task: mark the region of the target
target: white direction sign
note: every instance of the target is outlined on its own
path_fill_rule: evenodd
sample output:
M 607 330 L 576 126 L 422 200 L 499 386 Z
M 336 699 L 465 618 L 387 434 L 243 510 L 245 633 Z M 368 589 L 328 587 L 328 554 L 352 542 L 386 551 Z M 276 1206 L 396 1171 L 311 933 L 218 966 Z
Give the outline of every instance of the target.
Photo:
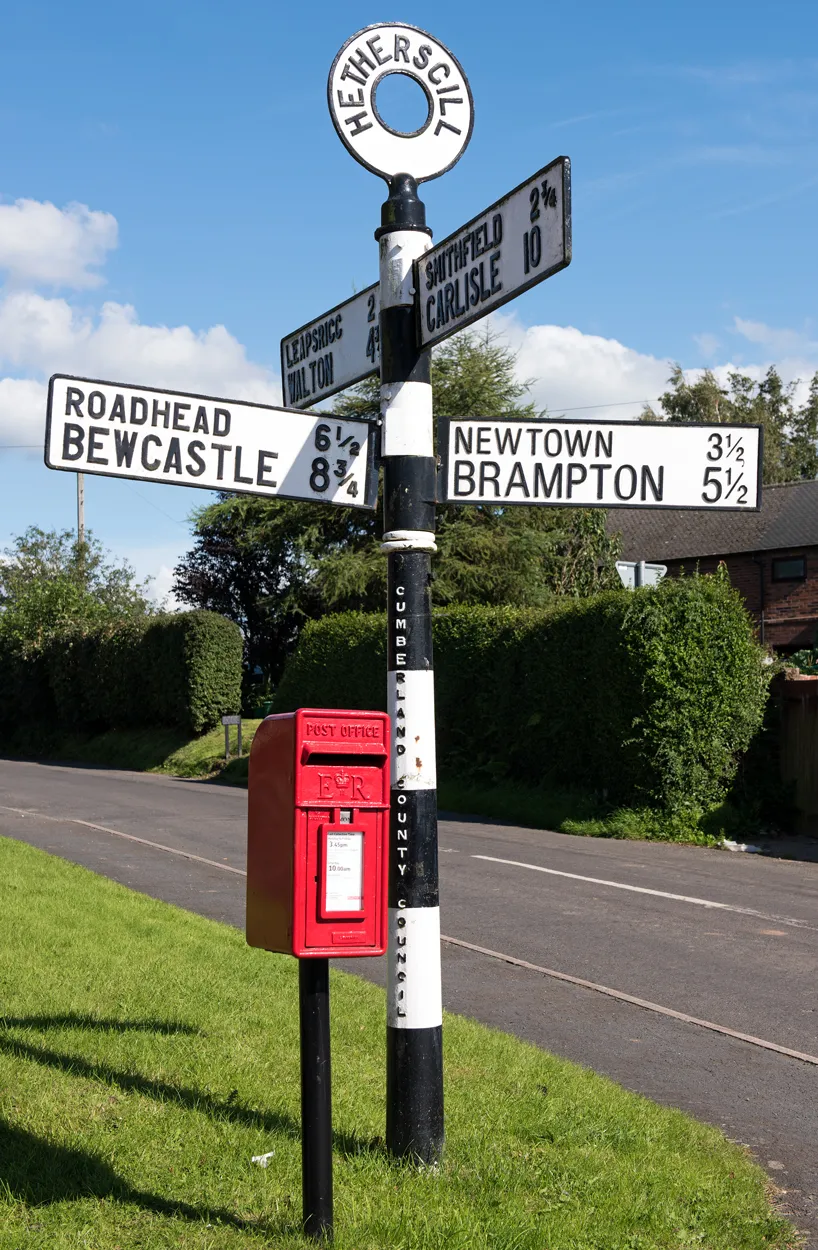
M 375 508 L 377 492 L 374 427 L 367 422 L 319 416 L 258 404 L 54 374 L 49 384 L 44 462 L 50 468 L 247 494 L 332 503 L 343 506 Z
M 635 562 L 623 561 L 616 561 L 616 568 L 623 586 L 628 589 L 634 589 L 638 587 L 658 585 L 667 573 L 667 565 L 639 561 Z
M 505 507 L 511 504 L 544 504 L 556 506 L 674 508 L 750 511 L 760 508 L 761 426 L 701 425 L 631 422 L 467 419 L 440 423 L 441 467 L 440 502 L 490 504 Z
M 374 284 L 281 340 L 281 368 L 284 405 L 293 408 L 307 408 L 378 371 L 380 366 L 380 342 L 379 321 L 380 303 L 379 284 Z
M 439 40 L 415 26 L 398 23 L 381 23 L 365 28 L 346 41 L 333 62 L 328 81 L 328 104 L 335 129 L 352 156 L 369 170 L 388 179 L 402 173 L 411 175 L 418 183 L 438 176 L 455 164 L 470 140 L 473 122 L 473 105 L 469 84 L 457 59 Z M 377 104 L 377 88 L 384 79 L 397 73 L 418 83 L 426 98 L 427 116 L 418 130 L 408 133 L 395 130 L 382 117 Z
M 489 313 L 546 278 L 566 267 L 571 261 L 571 215 L 570 160 L 561 156 L 429 251 L 416 262 L 416 297 L 419 343 L 423 348 L 434 344 Z

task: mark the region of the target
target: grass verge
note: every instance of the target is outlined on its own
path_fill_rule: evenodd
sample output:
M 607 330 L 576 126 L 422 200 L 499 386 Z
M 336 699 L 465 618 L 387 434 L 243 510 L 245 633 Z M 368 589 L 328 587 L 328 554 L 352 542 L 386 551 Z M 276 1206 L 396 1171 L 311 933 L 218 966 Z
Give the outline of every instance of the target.
M 671 841 L 720 847 L 725 833 L 718 818 L 702 821 L 694 814 L 689 817 L 672 816 L 647 808 L 612 808 L 588 793 L 549 786 L 535 788 L 514 782 L 499 782 L 485 785 L 465 779 L 447 777 L 445 773 L 439 781 L 438 795 L 441 808 L 501 820 L 506 823 L 579 835 L 619 839 Z
M 22 844 L 0 838 L 0 926 L 6 958 L 0 978 L 0 1247 L 4 1250 L 130 1249 L 300 1247 L 300 1173 L 296 961 L 248 949 L 239 932 L 138 894 Z M 602 1077 L 460 1017 L 448 1016 L 445 1023 L 447 1144 L 443 1165 L 435 1173 L 391 1164 L 383 1151 L 385 998 L 377 987 L 334 971 L 331 978 L 337 1247 L 491 1250 L 766 1250 L 793 1245 L 791 1228 L 770 1209 L 764 1173 L 716 1130 L 627 1092 Z M 274 1151 L 265 1170 L 250 1160 Z
M 43 727 L 25 726 L 14 738 L 3 743 L 3 748 L 10 754 L 99 766 L 153 772 L 188 778 L 213 778 L 247 785 L 247 754 L 260 719 L 247 719 L 242 722 L 242 757 L 237 756 L 237 727 L 229 726 L 231 759 L 225 761 L 225 730 L 221 725 L 193 739 L 187 731 L 165 727 L 144 729 L 110 730 L 98 734 L 78 733 L 48 734 Z
M 648 808 L 614 808 L 588 793 L 546 784 L 537 788 L 503 780 L 485 783 L 441 772 L 438 791 L 440 806 L 449 811 L 501 820 L 505 823 L 584 836 L 681 842 L 720 847 L 725 836 L 742 838 L 748 831 L 748 820 L 728 804 L 702 818 L 696 814 L 671 816 Z M 220 726 L 192 740 L 186 732 L 167 728 L 136 730 L 113 730 L 93 735 L 77 733 L 48 738 L 42 730 L 25 729 L 14 742 L 5 744 L 13 753 L 93 765 L 147 771 L 188 778 L 207 778 L 237 785 L 247 785 L 249 749 L 260 719 L 246 719 L 242 726 L 243 755 L 237 758 L 237 729 L 230 727 L 231 761 L 224 757 L 224 729 Z

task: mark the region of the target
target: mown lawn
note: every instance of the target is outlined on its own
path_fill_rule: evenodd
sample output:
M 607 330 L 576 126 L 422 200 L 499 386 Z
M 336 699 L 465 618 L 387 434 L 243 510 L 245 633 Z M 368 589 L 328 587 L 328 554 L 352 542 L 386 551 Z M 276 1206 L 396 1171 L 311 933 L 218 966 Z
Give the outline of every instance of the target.
M 241 933 L 142 896 L 26 846 L 0 838 L 0 924 L 4 955 L 0 977 L 0 1248 L 10 1250 L 284 1247 L 305 1246 L 301 1233 L 296 961 L 248 949 Z M 341 1250 L 412 1247 L 484 1250 L 648 1250 L 661 1247 L 745 1250 L 792 1245 L 789 1227 L 770 1210 L 762 1171 L 719 1132 L 622 1090 L 607 1079 L 453 1015 L 445 1020 L 447 1148 L 438 1172 L 393 1165 L 384 1153 L 384 998 L 376 987 L 337 972 L 332 980 L 336 1241 Z M 274 1151 L 266 1170 L 250 1158 Z

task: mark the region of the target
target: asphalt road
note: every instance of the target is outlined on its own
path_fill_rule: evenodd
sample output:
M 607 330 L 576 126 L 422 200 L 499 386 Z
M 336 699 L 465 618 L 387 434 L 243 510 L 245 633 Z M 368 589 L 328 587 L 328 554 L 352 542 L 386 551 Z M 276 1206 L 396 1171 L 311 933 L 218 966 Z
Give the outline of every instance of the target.
M 818 1250 L 818 1065 L 607 995 L 606 988 L 792 1050 L 818 1057 L 818 865 L 658 844 L 611 842 L 447 818 L 440 825 L 442 926 L 446 936 L 539 967 L 539 971 L 446 942 L 443 949 L 444 1005 L 605 1073 L 629 1088 L 712 1122 L 750 1148 L 782 1191 L 781 1207 L 808 1233 L 807 1246 Z M 28 842 L 147 893 L 236 926 L 244 927 L 245 791 L 141 774 L 0 761 L 0 834 Z M 385 960 L 341 961 L 351 971 L 384 983 Z M 596 989 L 559 981 L 547 969 L 592 982 Z

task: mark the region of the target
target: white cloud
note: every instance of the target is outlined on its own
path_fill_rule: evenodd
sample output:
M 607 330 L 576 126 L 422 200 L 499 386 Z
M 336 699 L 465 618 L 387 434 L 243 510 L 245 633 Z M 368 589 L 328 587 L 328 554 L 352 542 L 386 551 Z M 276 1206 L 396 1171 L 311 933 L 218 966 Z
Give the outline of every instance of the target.
M 55 371 L 121 382 L 172 388 L 267 403 L 280 404 L 280 388 L 275 373 L 249 360 L 242 344 L 222 325 L 198 332 L 187 326 L 153 326 L 140 323 L 134 307 L 106 301 L 97 316 L 79 312 L 63 298 L 48 298 L 32 291 L 12 291 L 0 300 L 0 359 L 15 370 L 44 377 Z M 45 410 L 45 387 L 34 381 L 7 378 L 0 381 L 0 443 L 41 441 Z
M 571 410 L 577 418 L 614 419 L 636 419 L 645 401 L 654 404 L 667 387 L 672 362 L 630 348 L 617 340 L 584 333 L 577 328 L 552 325 L 524 327 L 514 317 L 500 314 L 493 319 L 494 328 L 517 352 L 517 376 L 522 380 L 533 379 L 530 395 L 537 408 L 546 408 L 552 417 Z M 796 403 L 805 401 L 810 378 L 818 368 L 818 344 L 806 332 L 773 328 L 761 323 L 734 319 L 735 332 L 759 349 L 750 363 L 740 358 L 707 365 L 725 386 L 730 372 L 741 372 L 760 382 L 771 365 L 778 370 L 784 382 L 801 381 L 795 392 Z M 695 336 L 703 356 L 714 355 L 720 344 L 712 335 Z M 685 370 L 690 381 L 702 375 L 702 367 Z
M 15 280 L 0 293 L 0 368 L 20 376 L 0 376 L 0 444 L 42 444 L 45 407 L 45 378 L 54 371 L 276 404 L 281 402 L 277 375 L 270 369 L 249 359 L 243 344 L 222 325 L 199 330 L 186 326 L 145 325 L 132 306 L 110 301 L 83 311 L 62 297 L 39 294 L 32 286 L 46 282 L 87 286 L 102 280 L 89 269 L 102 263 L 108 250 L 116 244 L 116 220 L 77 204 L 64 209 L 22 199 L 14 205 L 0 205 L 0 260 Z M 534 379 L 530 393 L 535 404 L 556 416 L 563 412 L 605 419 L 635 418 L 646 401 L 654 404 L 667 385 L 671 362 L 629 347 L 615 339 L 585 333 L 576 327 L 552 325 L 523 326 L 513 315 L 499 314 L 493 319 L 496 330 L 518 351 L 518 377 Z M 709 333 L 693 337 L 720 381 L 734 368 L 759 380 L 773 363 L 786 381 L 809 378 L 818 366 L 818 342 L 806 331 L 781 329 L 736 317 L 732 332 L 755 349 L 753 363 L 719 363 L 720 342 Z M 692 379 L 702 372 L 697 368 L 687 372 Z
M 149 596 L 156 604 L 161 605 L 165 611 L 176 611 L 189 608 L 189 605 L 181 603 L 172 592 L 174 580 L 174 572 L 172 567 L 162 564 L 154 574 L 147 574 L 153 578 L 149 588 Z
M 693 338 L 703 356 L 707 359 L 714 358 L 721 345 L 719 339 L 714 335 L 707 333 L 693 335 Z
M 188 608 L 171 593 L 174 579 L 173 569 L 192 546 L 192 537 L 181 538 L 175 543 L 141 547 L 130 547 L 115 543 L 111 545 L 113 555 L 119 560 L 125 560 L 133 568 L 137 581 L 142 582 L 146 579 L 151 579 L 147 591 L 148 598 L 168 611 L 175 611 Z
M 11 283 L 16 286 L 50 286 L 80 289 L 99 286 L 105 279 L 93 269 L 104 263 L 108 252 L 117 246 L 118 225 L 114 216 L 105 212 L 90 210 L 85 204 L 71 203 L 61 210 L 51 203 L 19 198 L 14 204 L 0 204 L 0 269 L 6 272 Z
M 44 295 L 33 288 L 44 285 L 83 288 L 99 285 L 104 278 L 96 271 L 117 242 L 117 222 L 113 215 L 73 203 L 61 210 L 51 203 L 22 199 L 0 206 L 0 270 L 5 270 L 9 281 L 0 295 L 0 365 L 17 377 L 0 377 L 0 443 L 42 443 L 45 408 L 45 379 L 52 373 L 59 372 L 279 404 L 280 391 L 275 373 L 249 360 L 242 344 L 221 324 L 200 331 L 186 326 L 143 325 L 132 306 L 108 301 L 98 309 L 80 310 L 65 298 Z
M 670 370 L 668 361 L 638 352 L 615 340 L 587 334 L 573 327 L 542 325 L 523 328 L 514 317 L 498 316 L 494 326 L 517 352 L 517 375 L 523 380 L 533 379 L 530 394 L 536 406 L 555 416 L 567 410 L 582 409 L 575 415 L 606 419 L 635 419 L 644 402 L 654 401 L 665 388 Z
M 720 380 L 725 379 L 728 372 L 734 368 L 739 372 L 747 374 L 756 380 L 760 380 L 771 366 L 775 367 L 785 383 L 797 382 L 794 395 L 797 404 L 806 402 L 811 377 L 818 371 L 818 340 L 812 337 L 809 329 L 800 330 L 772 327 L 762 322 L 746 320 L 736 317 L 734 321 L 734 331 L 761 351 L 762 363 L 721 366 L 714 371 Z
M 42 445 L 44 417 L 46 400 L 46 388 L 39 382 L 29 379 L 1 378 L 0 383 L 0 448 L 9 445 Z
M 736 332 L 750 342 L 763 346 L 775 356 L 802 356 L 808 358 L 818 359 L 818 340 L 811 339 L 808 332 L 785 328 L 771 327 L 762 322 L 757 322 L 734 317 L 734 327 Z

